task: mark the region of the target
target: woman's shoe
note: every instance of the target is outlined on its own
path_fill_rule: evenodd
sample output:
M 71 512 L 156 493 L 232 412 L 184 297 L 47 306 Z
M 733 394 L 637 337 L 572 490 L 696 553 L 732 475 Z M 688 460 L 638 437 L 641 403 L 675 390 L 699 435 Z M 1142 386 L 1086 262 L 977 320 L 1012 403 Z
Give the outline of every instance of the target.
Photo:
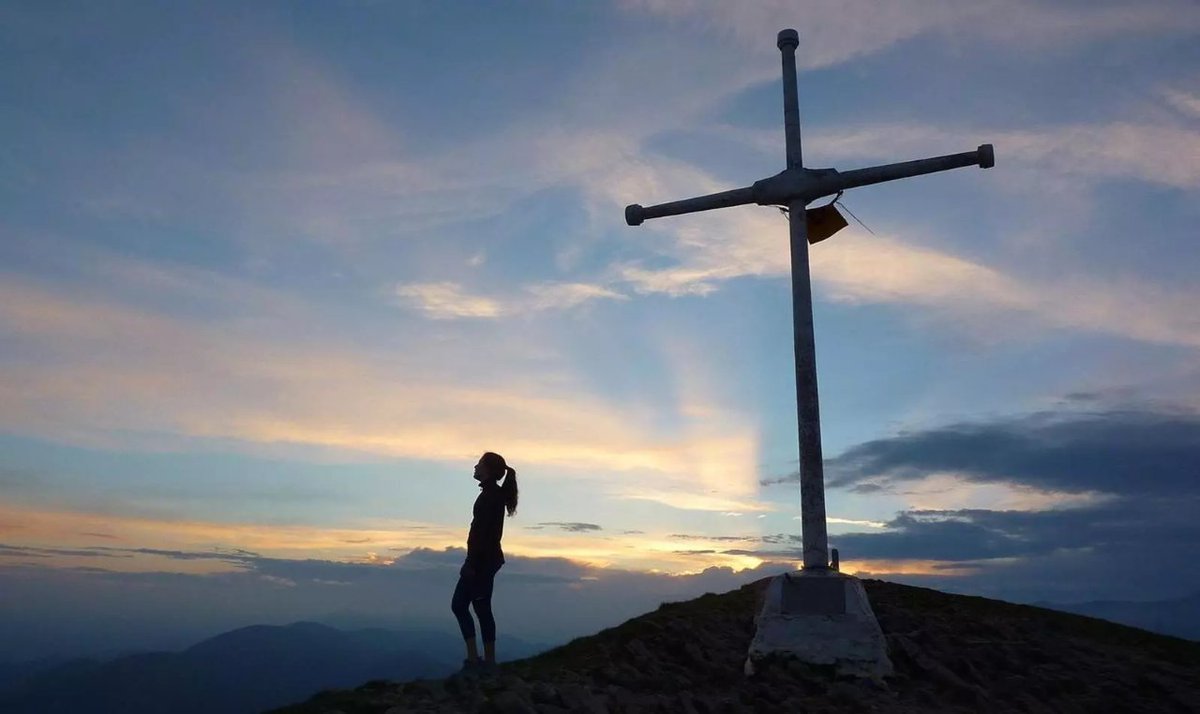
M 462 667 L 458 673 L 460 675 L 474 676 L 482 673 L 485 663 L 482 658 L 477 657 L 473 659 L 471 658 L 464 659 Z

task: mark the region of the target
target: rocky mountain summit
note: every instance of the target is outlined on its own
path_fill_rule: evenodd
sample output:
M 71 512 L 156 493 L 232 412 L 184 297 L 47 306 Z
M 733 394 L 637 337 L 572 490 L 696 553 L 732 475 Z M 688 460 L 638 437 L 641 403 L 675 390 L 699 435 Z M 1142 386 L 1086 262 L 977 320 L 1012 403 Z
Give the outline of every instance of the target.
M 398 682 L 376 680 L 352 690 L 322 692 L 305 703 L 275 710 L 274 714 L 398 714 L 402 712 L 684 712 L 688 714 L 791 711 L 838 712 L 1018 711 L 1024 712 L 1200 712 L 1200 643 L 1156 634 L 1100 620 L 1038 608 L 873 580 L 863 581 L 887 641 L 896 674 L 883 681 L 837 678 L 830 669 L 789 661 L 768 662 L 748 679 L 742 667 L 767 579 L 721 595 L 708 594 L 688 602 L 665 604 L 655 611 L 528 659 L 502 664 L 493 676 Z

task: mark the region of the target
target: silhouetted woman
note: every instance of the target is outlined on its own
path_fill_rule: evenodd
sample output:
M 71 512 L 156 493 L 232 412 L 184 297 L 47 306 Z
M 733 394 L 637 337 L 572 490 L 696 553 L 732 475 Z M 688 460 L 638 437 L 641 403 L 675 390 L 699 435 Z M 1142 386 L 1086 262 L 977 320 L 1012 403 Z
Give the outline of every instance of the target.
M 481 491 L 474 504 L 473 513 L 468 539 L 466 560 L 460 571 L 460 576 L 452 598 L 452 609 L 458 621 L 466 646 L 467 657 L 463 666 L 464 671 L 493 667 L 495 663 L 495 646 L 496 628 L 491 606 L 491 599 L 495 575 L 505 562 L 501 547 L 505 510 L 511 517 L 515 512 L 518 500 L 518 491 L 515 470 L 508 466 L 502 456 L 492 452 L 485 452 L 475 467 L 473 476 L 480 484 Z M 485 659 L 479 659 L 474 623 L 469 610 L 471 603 L 478 618 L 484 647 Z

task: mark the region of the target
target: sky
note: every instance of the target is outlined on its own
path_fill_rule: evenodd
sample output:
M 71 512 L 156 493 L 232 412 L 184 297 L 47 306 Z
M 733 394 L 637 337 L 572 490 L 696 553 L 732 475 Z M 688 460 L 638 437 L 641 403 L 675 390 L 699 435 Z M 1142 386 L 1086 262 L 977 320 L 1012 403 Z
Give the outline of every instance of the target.
M 830 538 L 845 572 L 1024 602 L 1173 598 L 1200 588 L 1200 372 L 1200 5 L 1185 1 L 754 2 L 623 0 L 617 2 L 401 3 L 3 3 L 0 13 L 0 467 L 0 659 L 176 644 L 238 625 L 353 613 L 444 623 L 466 540 L 479 454 L 496 450 L 519 472 L 520 507 L 504 528 L 509 563 L 496 582 L 500 629 L 548 643 L 596 630 L 669 601 L 726 589 L 800 564 L 797 434 L 786 218 L 772 207 L 746 206 L 625 226 L 622 209 L 749 185 L 784 168 L 778 30 L 795 27 L 805 166 L 849 169 L 995 146 L 996 163 L 852 190 L 841 201 L 861 220 L 810 250 Z

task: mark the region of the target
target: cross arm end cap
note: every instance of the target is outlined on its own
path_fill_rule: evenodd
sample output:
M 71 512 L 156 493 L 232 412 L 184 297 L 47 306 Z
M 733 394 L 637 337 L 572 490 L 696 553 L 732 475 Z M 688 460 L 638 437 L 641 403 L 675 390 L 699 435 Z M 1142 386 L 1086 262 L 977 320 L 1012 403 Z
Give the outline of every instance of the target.
M 644 222 L 643 207 L 638 204 L 630 204 L 625 209 L 625 217 L 626 223 L 630 226 L 636 226 L 640 225 Z
M 979 158 L 979 167 L 985 169 L 995 166 L 994 155 L 994 149 L 992 144 L 985 144 L 979 146 L 977 150 Z
M 788 46 L 794 49 L 798 47 L 799 43 L 799 39 L 798 32 L 794 29 L 789 28 L 779 31 L 777 38 L 777 47 L 781 50 Z

